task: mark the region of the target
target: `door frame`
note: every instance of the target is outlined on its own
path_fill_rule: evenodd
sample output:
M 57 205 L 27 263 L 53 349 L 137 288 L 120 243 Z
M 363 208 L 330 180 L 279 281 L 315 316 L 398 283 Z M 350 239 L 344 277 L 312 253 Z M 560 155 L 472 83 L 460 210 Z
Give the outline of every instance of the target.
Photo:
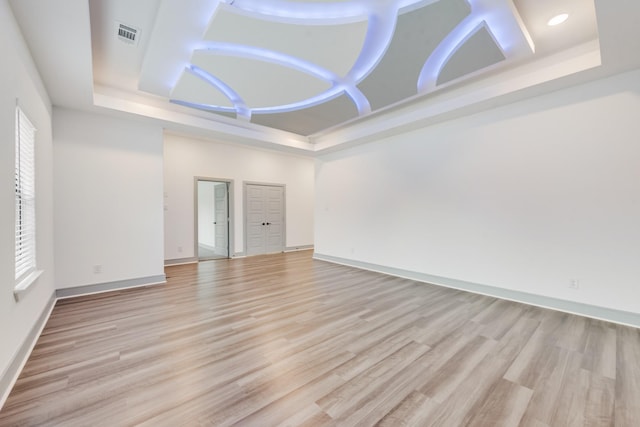
M 283 237 L 282 248 L 282 252 L 286 251 L 286 221 L 287 217 L 286 194 L 286 184 L 270 183 L 251 181 L 243 181 L 243 246 L 244 244 L 243 253 L 248 257 L 247 249 L 248 245 L 247 226 L 247 187 L 249 185 L 254 185 L 276 187 L 281 187 L 283 190 L 283 229 L 282 233 Z
M 227 183 L 228 195 L 227 201 L 228 203 L 228 254 L 228 258 L 232 258 L 235 252 L 234 227 L 234 190 L 234 180 L 231 179 L 194 176 L 194 256 L 196 260 L 200 261 L 198 246 L 198 182 L 201 181 Z

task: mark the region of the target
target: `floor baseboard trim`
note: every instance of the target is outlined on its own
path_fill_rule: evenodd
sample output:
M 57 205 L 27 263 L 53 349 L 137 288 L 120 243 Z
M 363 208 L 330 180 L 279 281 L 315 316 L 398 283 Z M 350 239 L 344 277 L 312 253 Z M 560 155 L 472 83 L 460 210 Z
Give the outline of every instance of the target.
M 636 328 L 640 328 L 640 313 L 629 312 L 581 303 L 501 288 L 422 273 L 337 257 L 315 253 L 313 258 L 319 260 L 385 274 L 398 277 L 405 278 L 434 285 L 456 289 L 535 306 L 606 321 Z
M 312 250 L 314 249 L 314 245 L 302 245 L 300 246 L 286 247 L 284 251 L 285 252 L 292 252 L 299 251 Z
M 56 296 L 58 299 L 62 299 L 93 294 L 120 290 L 162 284 L 166 283 L 166 277 L 163 273 L 162 275 L 152 276 L 111 282 L 60 289 L 56 290 Z
M 164 260 L 164 266 L 171 266 L 178 265 L 193 264 L 198 262 L 198 258 L 194 257 L 187 257 L 189 258 L 172 259 Z
M 18 350 L 7 368 L 0 378 L 0 410 L 1 410 L 18 378 L 46 324 L 52 312 L 57 300 L 55 290 L 51 296 L 47 304 L 41 314 Z

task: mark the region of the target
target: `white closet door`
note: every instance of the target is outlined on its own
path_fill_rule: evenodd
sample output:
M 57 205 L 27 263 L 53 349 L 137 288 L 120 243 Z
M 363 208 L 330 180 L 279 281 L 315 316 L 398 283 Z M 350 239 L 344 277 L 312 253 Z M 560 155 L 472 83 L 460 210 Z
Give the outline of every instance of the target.
M 245 212 L 246 226 L 246 255 L 254 255 L 284 251 L 284 232 L 285 226 L 284 203 L 284 187 L 276 186 L 252 184 L 247 184 L 245 188 L 246 196 L 246 208 Z

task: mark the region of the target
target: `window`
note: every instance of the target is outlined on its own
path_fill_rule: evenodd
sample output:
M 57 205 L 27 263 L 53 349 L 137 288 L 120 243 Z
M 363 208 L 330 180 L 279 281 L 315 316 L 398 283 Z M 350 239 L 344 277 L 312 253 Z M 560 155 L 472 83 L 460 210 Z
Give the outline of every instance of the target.
M 15 269 L 16 291 L 24 290 L 37 278 L 36 265 L 36 227 L 35 204 L 35 128 L 20 108 L 16 108 L 15 162 Z

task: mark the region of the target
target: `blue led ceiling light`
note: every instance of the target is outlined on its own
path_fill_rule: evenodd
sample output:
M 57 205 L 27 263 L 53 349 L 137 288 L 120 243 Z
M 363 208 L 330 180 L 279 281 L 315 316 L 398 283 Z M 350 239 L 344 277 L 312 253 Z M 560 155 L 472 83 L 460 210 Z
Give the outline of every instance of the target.
M 139 79 L 139 89 L 160 96 L 170 98 L 173 90 L 179 81 L 190 61 L 195 43 L 199 42 L 218 6 L 218 1 L 200 0 L 183 0 L 181 1 L 165 1 L 159 2 L 158 15 L 156 23 L 157 29 L 153 31 L 153 37 L 149 37 L 149 44 L 141 68 Z
M 425 63 L 419 75 L 417 85 L 418 93 L 424 93 L 435 89 L 438 78 L 443 68 L 450 59 L 464 43 L 482 28 L 486 27 L 486 23 L 473 14 L 468 16 L 462 21 L 456 27 L 452 32 L 447 35 L 431 54 Z
M 260 60 L 271 63 L 298 70 L 305 73 L 326 81 L 337 81 L 342 80 L 338 75 L 315 64 L 287 54 L 266 49 L 251 46 L 241 45 L 233 43 L 205 42 L 202 46 L 196 49 L 195 52 L 218 54 L 229 56 L 233 56 Z
M 272 107 L 261 107 L 252 109 L 252 114 L 266 114 L 285 113 L 313 107 L 319 105 L 337 98 L 346 93 L 341 87 L 332 87 L 326 91 L 314 96 L 298 102 Z
M 428 4 L 433 3 L 437 0 L 389 0 L 385 1 L 355 0 L 347 2 L 328 2 L 306 3 L 278 0 L 226 0 L 225 4 L 220 6 L 228 7 L 232 11 L 258 19 L 269 19 L 299 25 L 336 25 L 368 20 L 368 28 L 363 47 L 353 67 L 344 77 L 343 81 L 351 81 L 354 86 L 365 78 L 381 60 L 389 45 L 393 36 L 399 10 L 413 4 Z
M 381 60 L 393 36 L 399 8 L 418 2 L 409 0 L 372 3 L 365 0 L 336 3 L 300 3 L 278 0 L 274 1 L 254 0 L 228 0 L 218 6 L 232 8 L 233 12 L 245 14 L 254 18 L 269 19 L 290 23 L 312 25 L 338 24 L 368 20 L 368 26 L 363 47 L 352 69 L 343 78 L 312 63 L 287 55 L 265 49 L 221 43 L 207 43 L 202 47 L 210 52 L 216 52 L 275 63 L 304 72 L 331 83 L 332 87 L 327 91 L 302 101 L 285 105 L 250 109 L 246 108 L 245 117 L 255 114 L 263 114 L 289 112 L 318 105 L 345 94 L 354 102 L 359 114 L 363 115 L 372 111 L 369 101 L 356 85 L 366 77 Z M 225 111 L 229 108 L 173 100 L 173 102 L 214 111 Z M 228 95 L 230 88 L 210 75 L 202 79 Z
M 347 75 L 347 79 L 351 80 L 356 84 L 360 82 L 369 75 L 382 59 L 386 51 L 392 40 L 397 20 L 398 10 L 398 3 L 390 3 L 386 5 L 376 3 L 369 16 L 369 23 L 363 47 L 354 65 Z
M 482 18 L 499 48 L 501 48 L 505 58 L 511 59 L 528 56 L 535 53 L 535 46 L 532 39 L 521 18 L 512 0 L 466 0 L 471 2 L 472 7 Z
M 381 60 L 392 40 L 400 10 L 416 9 L 434 3 L 440 0 L 355 0 L 344 2 L 300 2 L 281 0 L 223 0 L 213 3 L 214 9 L 209 16 L 213 19 L 219 7 L 256 19 L 303 25 L 335 25 L 365 21 L 369 23 L 362 48 L 353 66 L 343 77 L 315 64 L 290 55 L 265 49 L 228 43 L 194 41 L 192 53 L 205 51 L 214 54 L 234 56 L 273 63 L 303 72 L 332 84 L 330 89 L 301 101 L 284 105 L 256 108 L 248 107 L 233 89 L 206 71 L 192 65 L 188 66 L 187 70 L 224 93 L 234 103 L 234 108 L 194 103 L 176 100 L 171 102 L 207 110 L 223 112 L 236 112 L 239 118 L 250 119 L 252 114 L 264 114 L 288 112 L 316 106 L 345 94 L 354 102 L 360 116 L 372 111 L 368 99 L 357 87 L 373 70 Z M 483 27 L 491 34 L 507 59 L 533 50 L 533 44 L 520 19 L 511 0 L 468 0 L 472 11 L 435 49 L 425 63 L 418 78 L 418 93 L 425 93 L 434 89 L 439 75 L 448 61 L 467 40 Z
M 355 86 L 334 73 L 315 64 L 290 55 L 266 49 L 229 43 L 207 42 L 195 52 L 203 52 L 258 60 L 275 64 L 299 71 L 330 83 L 332 87 L 328 90 L 312 98 L 296 103 L 279 106 L 260 108 L 254 108 L 252 112 L 260 114 L 289 112 L 298 109 L 313 106 L 335 98 L 337 94 L 344 93 L 353 101 L 360 115 L 369 113 L 371 109 L 369 102 L 361 91 Z
M 506 58 L 514 58 L 521 55 L 532 53 L 534 49 L 533 44 L 528 34 L 519 20 L 519 16 L 511 0 L 467 0 L 471 8 L 471 13 L 453 29 L 433 51 L 425 63 L 419 75 L 417 85 L 418 93 L 428 93 L 436 88 L 438 78 L 444 67 L 453 55 L 475 34 L 484 27 L 492 37 Z
M 182 100 L 172 99 L 169 102 L 173 104 L 179 105 L 195 109 L 197 109 L 219 113 L 223 113 L 238 114 L 236 107 L 228 107 L 192 102 Z
M 234 108 L 195 103 L 177 100 L 171 100 L 173 103 L 186 106 L 213 111 L 224 112 L 234 112 L 237 114 L 237 118 L 249 121 L 251 118 L 251 111 L 243 100 L 240 95 L 224 82 L 203 69 L 191 64 L 185 71 L 190 73 L 216 88 L 226 96 L 234 106 Z
M 250 109 L 250 113 L 263 114 L 288 112 L 311 107 L 333 99 L 344 93 L 354 102 L 359 114 L 363 115 L 372 111 L 369 101 L 356 85 L 366 77 L 381 60 L 393 36 L 399 7 L 407 4 L 408 0 L 375 4 L 365 1 L 354 1 L 346 3 L 299 3 L 283 1 L 272 1 L 236 0 L 220 6 L 229 7 L 255 18 L 275 18 L 281 22 L 301 24 L 337 24 L 367 19 L 369 23 L 362 50 L 351 70 L 343 78 L 312 63 L 281 53 L 255 47 L 213 42 L 204 43 L 197 51 L 203 50 L 270 62 L 298 70 L 324 80 L 333 84 L 329 90 L 300 102 L 277 106 Z M 213 110 L 215 106 L 201 104 L 201 108 Z M 208 79 L 204 80 L 218 87 L 218 82 Z
M 309 25 L 334 25 L 361 21 L 366 19 L 370 12 L 373 2 L 364 0 L 355 0 L 347 2 L 320 2 L 312 3 L 281 0 L 223 0 L 224 6 L 233 7 L 238 13 L 260 19 L 265 19 L 278 22 Z

